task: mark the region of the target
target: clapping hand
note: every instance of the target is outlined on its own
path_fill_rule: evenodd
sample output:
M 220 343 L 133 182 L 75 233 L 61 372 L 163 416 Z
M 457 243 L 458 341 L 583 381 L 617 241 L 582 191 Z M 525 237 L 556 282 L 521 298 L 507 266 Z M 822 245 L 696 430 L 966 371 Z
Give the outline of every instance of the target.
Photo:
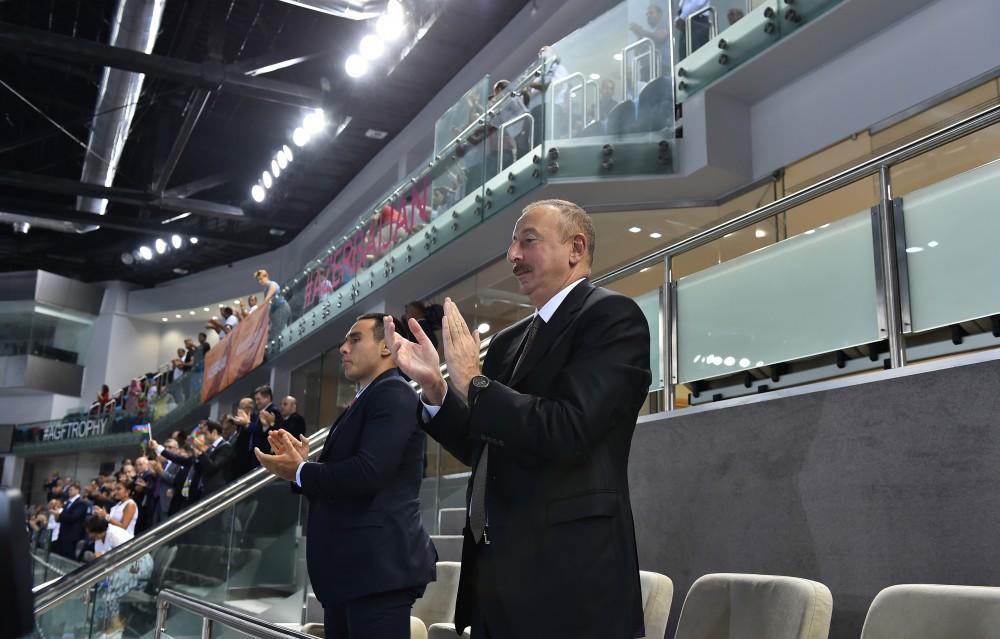
M 306 460 L 299 452 L 301 443 L 294 440 L 290 434 L 283 431 L 275 431 L 275 435 L 283 433 L 277 447 L 269 434 L 269 441 L 276 454 L 268 454 L 261 451 L 258 447 L 254 447 L 254 453 L 261 464 L 270 472 L 280 478 L 294 482 L 298 466 Z M 308 450 L 308 443 L 305 448 Z
M 249 415 L 244 409 L 239 409 L 235 417 L 233 418 L 236 423 L 241 426 L 245 426 L 249 423 L 250 419 Z
M 443 331 L 445 360 L 452 384 L 455 389 L 463 398 L 467 398 L 469 385 L 473 377 L 480 374 L 480 340 L 478 331 L 470 331 L 468 326 L 455 303 L 450 298 L 446 298 L 444 306 Z
M 107 518 L 107 513 L 102 507 L 98 506 L 94 506 L 92 510 L 92 514 L 100 518 Z
M 267 410 L 262 410 L 259 414 L 259 419 L 265 431 L 274 425 L 275 421 L 275 415 Z
M 298 441 L 289 433 L 283 429 L 279 429 L 268 434 L 268 440 L 273 452 L 278 455 L 284 454 L 287 447 L 291 447 L 295 449 L 300 458 L 303 460 L 307 459 L 309 455 L 309 440 L 305 435 L 301 435 Z
M 385 341 L 391 353 L 394 362 L 399 369 L 422 387 L 424 396 L 431 404 L 440 405 L 444 398 L 446 385 L 439 369 L 440 364 L 438 352 L 417 321 L 411 317 L 408 321 L 408 326 L 417 341 L 412 342 L 397 334 L 391 316 L 384 317 Z

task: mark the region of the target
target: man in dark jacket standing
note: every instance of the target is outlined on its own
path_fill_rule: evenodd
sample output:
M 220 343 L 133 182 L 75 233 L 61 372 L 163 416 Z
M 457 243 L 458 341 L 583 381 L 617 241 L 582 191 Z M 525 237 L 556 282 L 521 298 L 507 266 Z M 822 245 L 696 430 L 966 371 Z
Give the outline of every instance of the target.
M 387 321 L 388 342 L 400 369 L 422 386 L 424 428 L 456 457 L 474 468 L 467 493 L 467 520 L 455 620 L 459 631 L 470 625 L 475 638 L 572 637 L 576 639 L 628 639 L 645 636 L 633 520 L 628 489 L 627 464 L 636 418 L 650 386 L 649 326 L 634 300 L 588 283 L 596 234 L 589 216 L 577 205 L 561 200 L 546 200 L 528 205 L 515 227 L 507 257 L 521 288 L 537 309 L 534 315 L 495 335 L 480 370 L 478 334 L 470 331 L 454 302 L 445 299 L 444 352 L 451 385 L 447 387 L 439 369 L 437 351 L 415 322 L 409 323 L 418 343 L 397 339 Z
M 57 517 L 60 525 L 56 550 L 60 555 L 72 559 L 76 559 L 76 547 L 79 541 L 85 538 L 84 523 L 91 506 L 80 495 L 80 486 L 76 483 L 71 483 L 68 488 L 68 501 Z
M 306 462 L 309 441 L 303 436 L 296 440 L 285 430 L 270 432 L 273 455 L 255 451 L 263 466 L 276 475 L 294 482 L 309 499 L 307 563 L 313 590 L 324 607 L 326 637 L 337 639 L 408 639 L 410 607 L 435 577 L 436 552 L 420 520 L 419 499 L 425 438 L 417 422 L 417 396 L 395 368 L 385 338 L 381 314 L 362 315 L 350 329 L 340 349 L 345 374 L 359 389 L 353 403 L 335 422 L 316 463 Z

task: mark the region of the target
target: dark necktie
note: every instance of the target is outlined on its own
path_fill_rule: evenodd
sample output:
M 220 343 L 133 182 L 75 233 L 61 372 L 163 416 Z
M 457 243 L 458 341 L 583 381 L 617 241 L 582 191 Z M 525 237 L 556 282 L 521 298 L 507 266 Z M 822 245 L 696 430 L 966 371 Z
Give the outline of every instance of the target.
M 488 456 L 489 444 L 484 444 L 474 471 L 472 492 L 469 505 L 469 516 L 470 530 L 476 543 L 480 543 L 483 538 L 487 522 L 487 516 L 485 504 L 486 482 L 488 471 Z M 530 325 L 521 351 L 516 362 L 511 375 L 512 379 L 529 351 L 540 327 L 545 321 L 536 313 Z

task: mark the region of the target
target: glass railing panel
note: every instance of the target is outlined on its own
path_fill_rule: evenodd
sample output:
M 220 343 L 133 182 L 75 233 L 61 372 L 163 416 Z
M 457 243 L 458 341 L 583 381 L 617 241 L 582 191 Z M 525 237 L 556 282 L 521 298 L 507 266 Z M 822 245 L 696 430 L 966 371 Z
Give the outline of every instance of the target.
M 545 69 L 540 85 L 545 91 L 534 90 L 532 102 L 540 102 L 537 96 L 543 96 L 545 105 L 546 171 L 549 181 L 665 173 L 673 169 L 673 85 L 670 79 L 669 36 L 665 24 L 650 37 L 630 27 L 646 23 L 647 4 L 627 2 L 617 6 L 553 45 L 545 56 Z
M 435 124 L 434 141 L 434 151 L 437 155 L 451 145 L 455 140 L 468 134 L 467 129 L 485 113 L 486 107 L 491 90 L 490 79 L 487 75 L 467 91 L 462 97 L 439 118 Z
M 67 363 L 81 365 L 86 354 L 92 330 L 93 316 L 32 301 L 9 301 L 0 303 L 0 356 L 32 355 Z
M 33 637 L 41 639 L 72 637 L 76 639 L 92 637 L 98 637 L 103 634 L 105 629 L 97 615 L 96 603 L 100 589 L 96 587 L 83 590 L 69 597 L 54 608 L 36 617 Z
M 996 238 L 1000 236 L 1000 218 L 996 211 L 996 204 L 1000 199 L 1000 159 L 904 195 L 901 199 L 905 238 L 905 258 L 909 284 L 908 288 L 911 331 L 919 332 L 1000 314 L 1000 284 L 994 274 L 1000 266 L 1000 254 L 996 249 Z
M 864 210 L 832 223 L 827 223 L 764 248 L 680 279 L 676 285 L 677 321 L 677 362 L 679 382 L 688 383 L 783 363 L 820 354 L 874 343 L 884 338 L 879 322 L 879 292 L 876 285 L 877 264 L 875 258 L 872 211 Z
M 167 610 L 163 628 L 163 636 L 172 639 L 203 639 L 203 629 L 205 621 L 203 617 L 178 606 L 170 606 Z M 223 629 L 218 626 L 213 626 L 212 637 L 219 637 L 218 631 Z

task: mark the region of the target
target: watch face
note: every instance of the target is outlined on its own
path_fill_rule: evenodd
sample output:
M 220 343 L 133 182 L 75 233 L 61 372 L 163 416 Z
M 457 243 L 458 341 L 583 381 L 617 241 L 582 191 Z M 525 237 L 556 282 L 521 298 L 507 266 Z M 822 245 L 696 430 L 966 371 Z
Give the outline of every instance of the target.
M 489 379 L 484 376 L 477 376 L 472 379 L 472 384 L 478 388 L 482 389 L 487 387 L 489 384 Z

